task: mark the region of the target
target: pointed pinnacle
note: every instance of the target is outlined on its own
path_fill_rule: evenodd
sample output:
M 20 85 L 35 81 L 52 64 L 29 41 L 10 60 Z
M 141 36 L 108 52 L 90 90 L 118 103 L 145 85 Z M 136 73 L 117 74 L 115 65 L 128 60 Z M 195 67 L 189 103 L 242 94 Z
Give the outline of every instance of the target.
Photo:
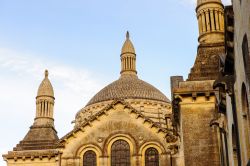
M 129 36 L 129 31 L 127 31 L 126 34 L 126 39 L 129 39 L 130 35 Z
M 45 77 L 47 78 L 49 73 L 48 72 L 47 68 L 45 71 Z

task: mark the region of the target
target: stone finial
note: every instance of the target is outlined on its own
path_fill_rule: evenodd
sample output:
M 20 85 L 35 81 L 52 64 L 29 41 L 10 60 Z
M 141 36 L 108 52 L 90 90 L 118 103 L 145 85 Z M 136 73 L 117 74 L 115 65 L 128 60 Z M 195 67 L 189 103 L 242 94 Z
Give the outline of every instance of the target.
M 45 78 L 47 78 L 49 74 L 47 68 L 45 71 Z
M 130 37 L 129 31 L 127 31 L 126 34 L 126 39 L 129 39 Z

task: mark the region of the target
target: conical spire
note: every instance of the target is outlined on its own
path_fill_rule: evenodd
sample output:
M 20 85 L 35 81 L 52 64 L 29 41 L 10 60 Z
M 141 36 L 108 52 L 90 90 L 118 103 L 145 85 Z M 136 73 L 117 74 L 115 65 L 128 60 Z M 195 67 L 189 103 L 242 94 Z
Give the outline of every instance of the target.
M 130 36 L 129 33 L 129 31 L 127 31 L 126 34 L 126 39 L 128 40 Z
M 36 106 L 37 104 L 36 111 L 36 117 L 35 124 L 39 124 L 40 125 L 50 123 L 53 127 L 53 118 L 54 100 L 54 92 L 51 83 L 48 78 L 48 70 L 45 70 L 45 76 L 38 89 L 36 100 Z
M 128 31 L 127 31 L 126 35 L 126 39 L 123 45 L 121 52 L 121 75 L 135 75 L 137 74 L 136 67 L 136 56 L 134 47 L 130 39 L 130 35 Z
M 48 74 L 48 70 L 45 70 L 45 74 L 44 74 L 45 76 L 38 89 L 37 96 L 37 97 L 42 96 L 49 96 L 54 97 L 54 91 L 50 81 L 48 78 L 49 72 Z
M 45 71 L 45 78 L 49 78 L 48 77 L 49 74 L 47 68 Z

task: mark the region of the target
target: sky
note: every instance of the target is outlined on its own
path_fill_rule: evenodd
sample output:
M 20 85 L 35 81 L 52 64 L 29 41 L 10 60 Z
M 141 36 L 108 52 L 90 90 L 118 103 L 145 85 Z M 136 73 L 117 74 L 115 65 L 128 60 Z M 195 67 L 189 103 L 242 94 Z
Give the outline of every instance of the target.
M 32 124 L 35 116 L 35 99 L 38 87 L 44 77 L 44 70 L 49 69 L 49 78 L 54 88 L 55 96 L 55 109 L 54 114 L 55 126 L 60 138 L 73 128 L 72 122 L 77 112 L 101 89 L 113 81 L 119 78 L 120 66 L 120 52 L 125 38 L 125 34 L 128 29 L 137 54 L 137 69 L 139 78 L 155 86 L 170 99 L 170 76 L 181 75 L 186 79 L 195 59 L 197 47 L 198 28 L 195 13 L 195 0 L 108 0 L 104 1 L 92 0 L 22 0 L 0 0 L 0 107 L 0 132 L 2 136 L 0 143 L 0 154 L 5 153 L 13 148 L 18 142 L 22 140 Z M 231 0 L 223 0 L 224 4 L 229 5 Z M 4 161 L 0 160 L 0 166 L 5 165 Z

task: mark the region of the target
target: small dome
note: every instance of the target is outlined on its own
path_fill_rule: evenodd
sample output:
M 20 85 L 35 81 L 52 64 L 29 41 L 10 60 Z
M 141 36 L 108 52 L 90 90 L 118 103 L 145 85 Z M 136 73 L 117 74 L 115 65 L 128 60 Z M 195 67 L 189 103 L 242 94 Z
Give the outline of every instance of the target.
M 126 41 L 124 43 L 121 51 L 121 55 L 127 53 L 131 53 L 135 54 L 135 50 L 133 45 L 129 38 L 129 32 L 127 31 L 126 37 Z
M 123 76 L 121 77 L 117 80 L 105 87 L 100 91 L 88 102 L 87 106 L 93 104 L 104 101 L 107 101 L 117 99 L 144 99 L 155 100 L 165 102 L 170 102 L 168 98 L 166 96 L 153 86 L 141 80 L 136 76 L 130 75 L 126 75 L 128 76 Z
M 218 2 L 221 3 L 222 3 L 221 0 L 197 0 L 197 6 L 198 6 L 204 3 L 211 2 L 217 2 L 218 4 Z
M 52 85 L 48 78 L 48 72 L 49 71 L 45 70 L 45 77 L 41 83 L 38 89 L 37 96 L 37 97 L 42 96 L 49 96 L 54 97 L 54 93 Z

